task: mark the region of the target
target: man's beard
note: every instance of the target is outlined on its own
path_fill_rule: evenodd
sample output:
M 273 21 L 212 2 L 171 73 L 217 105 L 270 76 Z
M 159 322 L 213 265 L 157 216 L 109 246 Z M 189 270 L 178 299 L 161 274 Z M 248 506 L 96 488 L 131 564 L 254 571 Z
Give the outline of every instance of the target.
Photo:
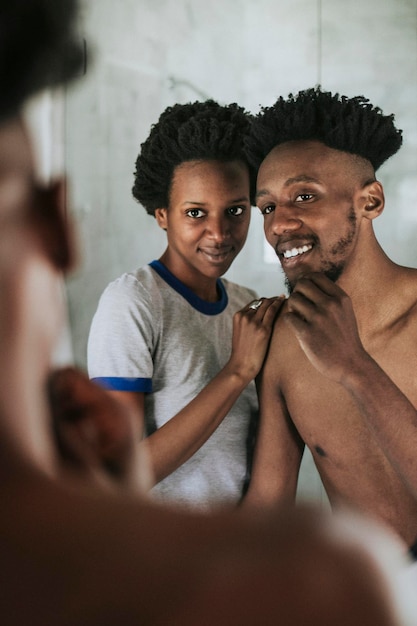
M 356 230 L 356 215 L 353 207 L 351 207 L 348 215 L 349 229 L 345 237 L 340 238 L 335 245 L 331 248 L 330 253 L 334 256 L 342 254 L 349 247 L 353 240 Z M 336 282 L 342 274 L 345 268 L 346 261 L 341 259 L 338 263 L 326 260 L 318 271 L 322 272 L 327 277 L 334 282 Z M 289 295 L 292 293 L 297 281 L 301 276 L 297 278 L 297 280 L 290 282 L 287 276 L 285 276 L 285 285 Z M 319 239 L 315 236 L 316 244 Z
M 335 283 L 343 272 L 345 267 L 345 262 L 329 264 L 328 268 L 321 270 L 322 273 Z M 289 280 L 287 276 L 285 276 L 285 285 L 290 296 L 295 286 L 298 279 L 292 283 Z M 302 276 L 298 277 L 301 278 Z

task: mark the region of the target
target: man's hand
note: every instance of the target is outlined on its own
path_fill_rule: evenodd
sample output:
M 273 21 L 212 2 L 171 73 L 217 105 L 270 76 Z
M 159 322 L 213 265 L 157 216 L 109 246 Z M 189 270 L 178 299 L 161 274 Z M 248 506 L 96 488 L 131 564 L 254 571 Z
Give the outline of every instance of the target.
M 65 368 L 52 373 L 49 380 L 48 389 L 54 430 L 60 454 L 66 465 L 99 482 L 114 482 L 140 492 L 146 491 L 149 484 L 149 468 L 139 449 L 141 434 L 135 419 L 129 409 L 91 381 L 84 373 L 74 368 Z
M 345 375 L 354 365 L 355 361 L 363 355 L 365 351 L 359 336 L 356 319 L 350 298 L 340 287 L 321 273 L 312 273 L 298 280 L 293 292 L 289 298 L 287 309 L 283 317 L 288 324 L 293 330 L 304 352 L 314 367 L 322 374 L 338 383 L 342 383 Z

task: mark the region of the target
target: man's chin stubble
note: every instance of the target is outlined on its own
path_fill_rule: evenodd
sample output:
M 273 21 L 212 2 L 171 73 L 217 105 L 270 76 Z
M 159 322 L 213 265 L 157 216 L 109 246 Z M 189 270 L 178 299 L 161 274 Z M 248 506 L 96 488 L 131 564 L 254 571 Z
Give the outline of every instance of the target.
M 344 264 L 331 264 L 326 270 L 322 270 L 322 273 L 333 282 L 336 283 L 339 278 L 343 272 L 344 268 Z M 303 275 L 299 276 L 296 281 L 291 282 L 288 277 L 284 271 L 285 279 L 285 286 L 289 296 L 292 293 L 295 287 L 298 280 L 303 277 Z

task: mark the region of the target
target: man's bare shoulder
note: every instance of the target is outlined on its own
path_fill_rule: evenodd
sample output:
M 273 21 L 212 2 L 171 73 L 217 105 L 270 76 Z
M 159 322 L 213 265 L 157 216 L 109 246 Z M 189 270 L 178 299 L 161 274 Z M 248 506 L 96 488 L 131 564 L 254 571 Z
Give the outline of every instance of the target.
M 285 363 L 287 358 L 294 358 L 295 353 L 299 351 L 299 347 L 293 332 L 285 319 L 285 315 L 287 311 L 288 304 L 286 301 L 283 305 L 278 317 L 275 322 L 271 340 L 270 349 L 268 355 L 268 361 L 274 361 L 274 367 L 283 366 Z
M 400 271 L 398 276 L 400 280 L 404 287 L 407 287 L 417 295 L 417 268 L 411 267 L 407 267 L 401 266 Z
M 417 327 L 417 269 L 403 267 L 399 273 L 393 289 L 392 303 L 393 311 L 395 311 L 392 322 L 393 326 L 402 328 L 406 327 L 409 328 L 410 324 Z
M 284 301 L 284 302 L 275 321 L 273 331 L 272 337 L 275 341 L 276 336 L 282 339 L 286 337 L 288 329 L 287 325 L 285 322 L 285 314 L 288 309 L 288 299 Z

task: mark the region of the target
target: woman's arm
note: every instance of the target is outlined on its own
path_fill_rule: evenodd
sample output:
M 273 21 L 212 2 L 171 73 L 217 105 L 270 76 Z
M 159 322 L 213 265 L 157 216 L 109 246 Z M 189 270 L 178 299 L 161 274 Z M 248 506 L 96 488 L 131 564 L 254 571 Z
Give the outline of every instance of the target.
M 251 309 L 248 305 L 234 315 L 231 357 L 226 365 L 194 399 L 164 425 L 139 444 L 147 449 L 156 484 L 188 460 L 207 440 L 219 425 L 249 382 L 255 378 L 263 364 L 275 318 L 283 302 L 283 298 L 265 298 L 257 310 Z M 109 392 L 133 408 L 143 429 L 144 419 L 144 393 L 118 392 Z

